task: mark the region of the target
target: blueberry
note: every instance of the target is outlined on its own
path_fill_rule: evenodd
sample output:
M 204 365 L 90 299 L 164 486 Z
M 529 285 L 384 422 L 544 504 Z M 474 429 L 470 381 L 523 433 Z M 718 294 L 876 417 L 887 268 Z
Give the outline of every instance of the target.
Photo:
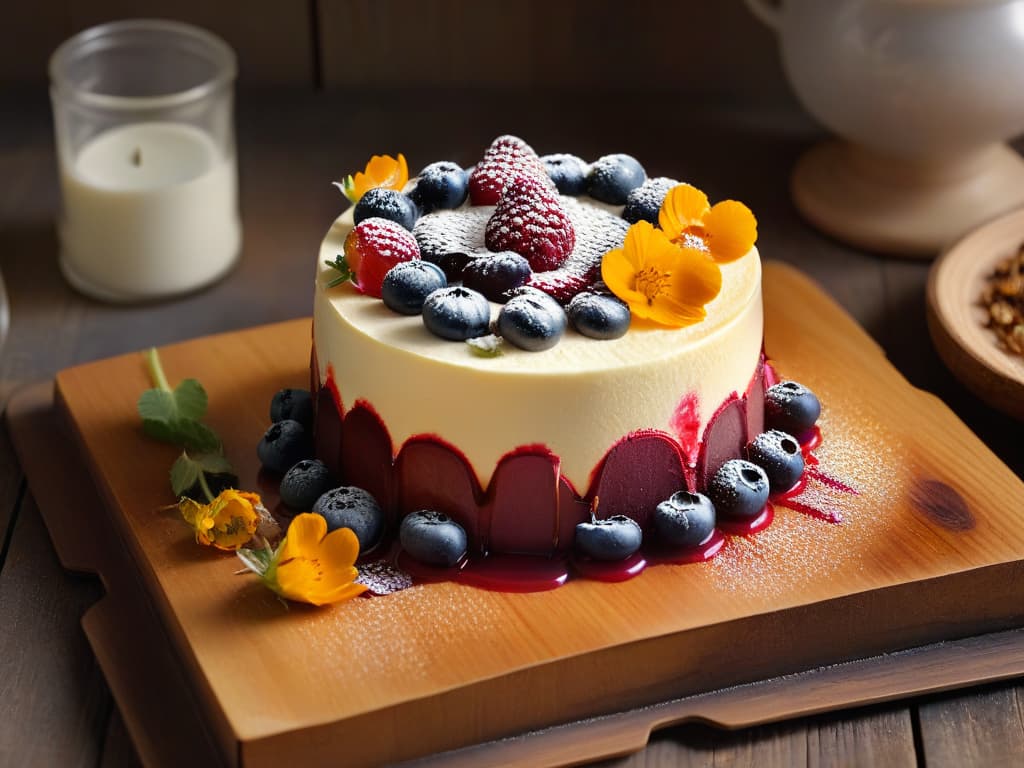
M 540 159 L 545 166 L 549 177 L 554 183 L 560 194 L 572 196 L 582 195 L 586 190 L 586 179 L 589 169 L 585 161 L 575 155 L 567 154 L 553 154 L 542 156 Z
M 468 175 L 457 163 L 446 161 L 431 163 L 421 171 L 415 187 L 410 193 L 410 197 L 425 214 L 440 209 L 454 209 L 462 205 L 468 194 Z
M 533 272 L 526 258 L 512 251 L 504 251 L 491 254 L 480 255 L 469 261 L 461 273 L 464 286 L 478 291 L 491 301 L 504 302 L 508 297 L 506 293 L 525 284 Z
M 571 300 L 566 310 L 569 320 L 576 331 L 587 337 L 605 340 L 619 338 L 627 332 L 630 324 L 630 309 L 625 303 L 613 296 L 591 293 L 579 293 Z
M 810 389 L 794 381 L 782 381 L 769 388 L 766 393 L 765 412 L 765 421 L 767 427 L 799 436 L 813 428 L 820 414 L 821 408 L 818 398 Z
M 410 197 L 397 190 L 385 188 L 372 188 L 367 190 L 356 204 L 352 214 L 355 225 L 366 219 L 377 217 L 393 221 L 411 232 L 415 224 L 419 214 L 415 204 Z
M 257 455 L 263 466 L 275 472 L 284 473 L 292 466 L 301 460 L 309 457 L 313 451 L 309 434 L 300 422 L 290 419 L 284 419 L 272 424 L 266 431 L 257 447 Z
M 456 565 L 466 554 L 468 545 L 466 532 L 461 526 L 445 514 L 431 510 L 421 510 L 409 514 L 403 520 L 400 527 L 399 537 L 402 548 L 413 558 L 422 563 L 442 567 L 450 567 Z
M 770 430 L 757 436 L 747 447 L 748 459 L 763 469 L 769 480 L 771 492 L 778 493 L 790 490 L 800 478 L 804 469 L 804 458 L 798 441 L 790 434 L 777 430 Z
M 589 195 L 599 201 L 615 205 L 624 205 L 630 192 L 642 185 L 646 178 L 646 173 L 638 161 L 630 155 L 622 154 L 613 154 L 602 157 L 592 165 L 587 178 L 587 190 Z
M 538 292 L 517 294 L 501 309 L 497 323 L 497 332 L 515 346 L 528 351 L 541 351 L 555 346 L 564 334 L 567 324 L 566 313 L 553 298 Z
M 638 551 L 642 543 L 642 530 L 634 520 L 623 515 L 617 515 L 603 519 L 598 519 L 577 524 L 575 534 L 575 546 L 582 554 L 594 559 L 604 561 L 616 561 L 625 559 Z
M 438 265 L 421 260 L 413 260 L 398 263 L 388 271 L 383 280 L 381 294 L 384 304 L 391 310 L 403 315 L 415 315 L 420 313 L 426 297 L 434 291 L 447 286 L 447 282 L 444 272 Z
M 735 518 L 755 518 L 763 511 L 769 495 L 769 479 L 762 468 L 748 461 L 740 459 L 733 459 L 724 463 L 708 484 L 707 495 L 719 516 Z
M 669 499 L 658 504 L 655 510 L 653 518 L 654 529 L 661 540 L 674 547 L 695 547 L 705 542 L 712 533 L 716 523 L 716 510 L 709 498 L 703 494 L 680 491 L 672 495 Z
M 381 538 L 384 530 L 384 514 L 374 497 L 364 489 L 353 486 L 342 486 L 327 491 L 315 501 L 312 511 L 323 516 L 327 522 L 328 532 L 341 528 L 350 528 L 359 540 L 360 552 L 365 552 L 373 548 Z
M 308 432 L 312 432 L 314 411 L 311 393 L 307 389 L 287 388 L 279 391 L 273 396 L 270 407 L 270 418 L 273 423 L 286 419 L 290 419 L 300 422 Z
M 320 496 L 332 487 L 333 483 L 328 469 L 322 462 L 316 459 L 303 459 L 287 470 L 280 482 L 279 493 L 282 502 L 292 510 L 301 511 L 309 511 Z
M 484 335 L 489 332 L 490 316 L 490 306 L 486 298 L 478 292 L 464 287 L 455 286 L 436 290 L 426 298 L 422 310 L 424 325 L 435 335 L 451 340 L 463 340 Z
M 628 223 L 635 223 L 643 219 L 656 226 L 658 225 L 660 208 L 669 190 L 680 183 L 672 179 L 664 177 L 657 177 L 646 181 L 628 194 L 622 216 Z

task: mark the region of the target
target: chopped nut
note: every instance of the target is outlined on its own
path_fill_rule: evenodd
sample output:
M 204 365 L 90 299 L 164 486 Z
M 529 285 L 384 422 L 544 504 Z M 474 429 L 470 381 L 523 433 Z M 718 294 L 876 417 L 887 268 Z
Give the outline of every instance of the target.
M 986 325 L 994 332 L 1002 347 L 1009 353 L 1024 356 L 1024 242 L 1022 242 L 1014 255 L 998 261 L 989 276 L 979 298 L 980 305 L 987 310 L 988 318 Z
M 1024 354 L 1024 323 L 1017 323 L 1006 336 L 1005 342 L 1010 349 L 1018 354 Z
M 997 301 L 989 306 L 989 313 L 992 320 L 996 325 L 1004 326 L 1013 323 L 1013 308 L 1005 302 Z
M 1024 293 L 1024 279 L 1015 275 L 1002 280 L 996 284 L 998 290 L 1004 297 L 1014 297 Z

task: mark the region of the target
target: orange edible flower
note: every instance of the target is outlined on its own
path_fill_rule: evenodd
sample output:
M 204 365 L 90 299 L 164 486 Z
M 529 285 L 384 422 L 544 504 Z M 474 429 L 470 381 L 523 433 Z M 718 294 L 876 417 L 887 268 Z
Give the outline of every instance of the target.
M 622 248 L 609 251 L 603 258 L 601 267 L 602 279 L 613 293 L 628 304 L 633 314 L 665 326 L 679 328 L 699 322 L 706 317 L 705 305 L 717 296 L 721 289 L 722 279 L 719 267 L 707 254 L 698 249 L 675 244 L 664 232 L 641 220 L 628 229 Z
M 372 156 L 364 171 L 347 176 L 342 183 L 335 182 L 352 204 L 356 204 L 366 191 L 373 188 L 384 188 L 402 190 L 408 182 L 408 170 L 406 160 L 400 152 L 396 159 L 388 155 L 381 156 L 377 155 Z
M 328 533 L 325 519 L 319 514 L 303 513 L 296 516 L 290 524 L 285 537 L 275 550 L 239 550 L 238 554 L 247 567 L 261 577 L 265 585 L 279 595 L 290 600 L 319 606 L 349 599 L 364 592 L 368 587 L 355 581 L 359 574 L 354 564 L 359 552 L 358 539 L 351 529 L 343 528 Z
M 670 190 L 666 196 L 659 213 L 659 226 L 673 241 L 683 245 L 701 244 L 708 249 L 713 259 L 720 264 L 737 260 L 750 251 L 757 239 L 757 225 L 756 220 L 749 208 L 738 201 L 728 200 L 710 206 L 707 196 L 700 190 L 688 184 L 680 184 Z
M 197 542 L 224 550 L 237 550 L 251 539 L 256 532 L 260 519 L 259 509 L 262 508 L 261 498 L 256 494 L 226 488 L 208 504 L 201 504 L 189 498 L 182 498 L 179 502 L 178 507 L 185 521 L 193 528 Z

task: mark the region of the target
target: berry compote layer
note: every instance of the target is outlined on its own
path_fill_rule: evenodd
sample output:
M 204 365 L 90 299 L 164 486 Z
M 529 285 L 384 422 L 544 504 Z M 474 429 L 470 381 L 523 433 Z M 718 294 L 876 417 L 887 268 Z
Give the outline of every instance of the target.
M 682 487 L 697 489 L 728 459 L 742 456 L 745 444 L 763 430 L 763 389 L 761 267 L 756 247 L 740 260 L 722 265 L 722 291 L 706 307 L 706 320 L 683 329 L 664 329 L 636 320 L 622 338 L 597 341 L 572 332 L 547 351 L 529 352 L 506 345 L 500 357 L 476 357 L 464 343 L 453 343 L 430 334 L 420 318 L 397 315 L 347 282 L 328 289 L 333 273 L 324 263 L 340 253 L 352 223 L 350 211 L 337 219 L 320 247 L 314 307 L 313 385 L 318 389 L 317 452 L 346 482 L 369 489 L 393 521 L 420 508 L 441 509 L 464 525 L 474 551 L 546 554 L 570 547 L 575 524 L 588 517 L 597 495 L 600 517 L 626 513 L 646 526 L 645 512 Z M 587 198 L 572 199 L 568 212 L 588 207 Z

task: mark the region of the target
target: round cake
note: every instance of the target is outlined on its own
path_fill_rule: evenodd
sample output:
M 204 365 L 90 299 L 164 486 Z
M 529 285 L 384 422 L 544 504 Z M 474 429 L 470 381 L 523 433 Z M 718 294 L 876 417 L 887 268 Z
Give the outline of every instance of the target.
M 345 482 L 368 490 L 382 507 L 392 532 L 411 511 L 441 510 L 466 530 L 471 556 L 506 553 L 548 555 L 571 548 L 579 523 L 623 514 L 649 531 L 656 506 L 682 489 L 701 493 L 726 461 L 746 456 L 745 447 L 766 428 L 760 257 L 752 245 L 718 264 L 718 293 L 673 328 L 634 303 L 628 331 L 616 338 L 597 339 L 569 327 L 554 345 L 537 352 L 501 342 L 499 355 L 478 354 L 479 347 L 435 335 L 418 314 L 398 314 L 356 281 L 339 281 L 337 261 L 359 217 L 358 205 L 336 219 L 319 250 L 314 304 L 312 382 L 316 397 L 316 455 Z M 548 292 L 564 306 L 581 291 L 610 294 L 614 284 L 606 253 L 625 248 L 634 286 L 653 272 L 629 252 L 630 202 L 597 200 L 587 194 L 566 195 L 548 188 L 545 199 L 553 199 L 574 237 L 554 269 L 525 247 L 533 269 L 527 284 Z M 495 204 L 474 204 L 473 195 L 458 207 L 419 215 L 412 230 L 426 260 L 455 253 L 470 259 L 488 257 L 507 193 Z M 680 241 L 712 259 L 691 229 Z M 492 332 L 503 303 L 490 302 Z M 661 237 L 649 226 L 636 236 Z M 521 223 L 514 209 L 507 222 Z M 659 204 L 670 184 L 660 186 Z

